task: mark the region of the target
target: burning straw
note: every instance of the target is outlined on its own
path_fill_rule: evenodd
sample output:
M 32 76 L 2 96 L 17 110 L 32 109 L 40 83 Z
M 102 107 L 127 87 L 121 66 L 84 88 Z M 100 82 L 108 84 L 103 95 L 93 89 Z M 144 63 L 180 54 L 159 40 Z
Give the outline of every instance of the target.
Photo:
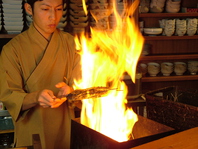
M 133 81 L 135 81 L 136 67 L 139 57 L 141 53 L 144 40 L 132 16 L 138 5 L 139 1 L 135 1 L 126 11 L 122 17 L 117 12 L 115 8 L 113 10 L 117 21 L 117 25 L 115 29 L 111 31 L 98 30 L 91 27 L 91 38 L 82 35 L 78 38 L 76 38 L 76 43 L 79 48 L 81 56 L 82 62 L 82 80 L 76 82 L 75 89 L 84 89 L 92 87 L 103 87 L 116 88 L 121 91 L 114 90 L 110 90 L 106 96 L 97 98 L 88 99 L 84 99 L 81 114 L 81 123 L 114 139 L 121 142 L 130 139 L 130 135 L 132 131 L 133 126 L 137 120 L 137 116 L 131 108 L 126 107 L 127 100 L 126 97 L 128 91 L 126 85 L 121 79 L 123 74 L 126 72 L 130 75 Z

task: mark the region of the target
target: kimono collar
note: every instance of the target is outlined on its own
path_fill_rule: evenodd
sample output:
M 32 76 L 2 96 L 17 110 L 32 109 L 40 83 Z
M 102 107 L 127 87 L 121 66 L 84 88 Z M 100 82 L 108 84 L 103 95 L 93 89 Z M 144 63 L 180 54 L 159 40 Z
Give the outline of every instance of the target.
M 31 25 L 29 27 L 28 32 L 29 36 L 33 37 L 34 39 L 35 40 L 39 42 L 39 43 L 48 44 L 49 41 L 34 27 L 33 23 L 31 23 Z M 50 40 L 55 37 L 53 37 L 53 36 L 57 36 L 58 32 L 57 28 L 53 34 Z

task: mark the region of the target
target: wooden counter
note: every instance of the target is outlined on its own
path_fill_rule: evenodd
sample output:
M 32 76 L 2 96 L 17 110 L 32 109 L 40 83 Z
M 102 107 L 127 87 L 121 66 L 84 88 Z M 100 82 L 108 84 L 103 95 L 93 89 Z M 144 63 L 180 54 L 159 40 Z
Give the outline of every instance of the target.
M 197 127 L 190 129 L 167 137 L 154 141 L 147 143 L 130 149 L 162 149 L 197 149 L 198 147 L 198 140 L 197 142 L 198 136 L 198 127 Z
M 12 130 L 0 130 L 0 134 L 10 133 L 14 133 L 14 130 L 10 129 Z

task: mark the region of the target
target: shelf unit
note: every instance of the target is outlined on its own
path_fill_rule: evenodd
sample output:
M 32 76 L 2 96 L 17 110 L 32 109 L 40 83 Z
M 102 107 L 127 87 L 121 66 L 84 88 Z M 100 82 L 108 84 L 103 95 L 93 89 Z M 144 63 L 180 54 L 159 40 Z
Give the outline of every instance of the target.
M 198 35 L 189 36 L 185 35 L 186 36 L 169 36 L 171 37 L 167 36 L 144 36 L 145 40 L 148 41 L 154 41 L 159 40 L 157 41 L 164 40 L 194 40 L 198 39 Z
M 14 130 L 9 127 L 10 125 L 10 121 L 9 124 L 7 120 L 7 122 L 3 122 L 3 118 L 2 120 L 1 118 L 5 117 L 9 117 L 10 115 L 8 111 L 6 110 L 0 110 L 0 118 L 1 119 L 0 124 L 0 128 L 1 126 L 0 131 L 0 148 L 4 147 L 2 146 L 8 143 L 9 142 L 13 142 L 14 136 Z M 6 126 L 4 125 L 6 124 L 8 129 L 5 129 Z
M 141 56 L 139 59 L 139 63 L 146 63 L 154 61 L 159 63 L 164 62 L 168 62 L 182 61 L 186 62 L 189 60 L 198 60 L 198 34 L 191 36 L 186 35 L 182 36 L 175 36 L 177 35 L 169 36 L 161 36 L 163 35 L 155 36 L 149 36 L 144 34 L 145 43 L 152 45 L 149 55 L 145 56 Z M 174 85 L 184 87 L 198 88 L 198 75 L 191 75 L 187 72 L 181 76 L 177 76 L 173 73 L 169 76 L 164 76 L 160 73 L 155 77 L 151 77 L 147 74 L 146 76 L 142 77 L 142 92 L 144 93 L 148 91 L 158 89 L 163 87 L 170 86 Z M 160 13 L 137 13 L 137 22 L 144 21 L 144 27 L 160 27 L 159 20 L 164 19 L 174 19 L 179 18 L 183 19 L 190 18 L 198 18 L 198 13 L 184 13 L 180 12 L 176 13 L 168 13 L 164 12 Z M 181 0 L 181 7 L 196 7 L 198 2 L 191 0 Z M 129 76 L 125 76 L 126 79 L 129 79 Z
M 157 61 L 177 61 L 181 60 L 182 61 L 186 61 L 191 60 L 198 59 L 198 54 L 184 54 L 178 55 L 174 54 L 176 55 L 160 55 L 146 56 L 140 57 L 139 61 L 145 62 L 149 62 L 154 60 Z M 185 74 L 181 76 L 170 75 L 172 76 L 164 76 L 160 75 L 162 76 L 150 77 L 144 77 L 142 78 L 142 82 L 158 82 L 171 81 L 175 81 L 192 80 L 198 80 L 198 75 L 191 75 Z
M 0 134 L 3 134 L 14 133 L 14 130 L 0 130 Z
M 167 60 L 179 60 L 186 59 L 191 60 L 189 59 L 193 60 L 191 59 L 196 59 L 198 58 L 198 54 L 194 53 L 196 54 L 187 54 L 173 55 L 158 55 L 148 56 L 144 56 L 140 57 L 139 61 L 151 61 L 156 60 L 154 61 Z
M 0 39 L 3 39 L 1 38 L 5 39 L 9 38 L 9 39 L 14 37 L 18 34 L 0 34 Z
M 149 17 L 156 18 L 164 18 L 168 16 L 169 18 L 174 17 L 172 18 L 177 17 L 197 17 L 198 14 L 196 13 L 140 13 L 139 16 L 139 18 L 144 18 L 148 17 L 149 19 Z
M 186 36 L 169 36 L 171 37 L 165 36 L 144 36 L 145 40 L 145 43 L 151 44 L 152 48 L 151 52 L 148 56 L 144 56 L 140 57 L 139 61 L 142 62 L 158 61 L 156 62 L 165 61 L 169 61 L 182 60 L 186 61 L 190 59 L 192 60 L 194 59 L 198 59 L 198 35 L 190 36 L 184 35 Z M 144 21 L 145 28 L 146 27 L 159 27 L 159 21 L 160 19 L 169 18 L 194 18 L 194 17 L 198 18 L 198 13 L 164 13 L 166 12 L 158 13 L 138 13 L 134 16 L 137 17 L 136 22 L 143 21 Z M 151 87 L 150 88 L 150 89 L 154 89 L 160 87 L 153 85 L 157 82 L 164 82 L 161 84 L 166 85 L 168 85 L 168 82 L 176 83 L 176 82 L 180 81 L 185 81 L 185 85 L 187 80 L 188 81 L 190 82 L 187 84 L 198 84 L 196 81 L 198 81 L 198 75 L 189 75 L 187 74 L 183 76 L 176 76 L 172 75 L 168 77 L 161 76 L 153 77 L 144 77 L 142 78 L 143 86 L 143 91 L 145 85 L 146 87 L 148 82 Z M 198 2 L 194 0 L 182 0 L 181 7 L 191 7 L 196 6 Z M 8 41 L 12 38 L 16 36 L 16 34 L 0 34 L 1 41 L 2 41 L 2 45 Z M 130 4 L 130 2 L 135 1 L 133 0 L 128 0 Z M 198 86 L 195 85 L 195 87 L 198 87 Z M 4 39 L 5 42 L 3 42 Z
M 184 75 L 180 76 L 164 76 L 148 77 L 144 77 L 140 80 L 144 83 L 149 82 L 163 82 L 170 81 L 168 82 L 179 81 L 183 81 L 183 80 L 187 81 L 194 80 L 198 80 L 198 76 L 196 75 Z M 124 75 L 123 80 L 129 80 L 132 78 L 128 75 Z
M 198 76 L 196 75 L 183 75 L 181 76 L 163 76 L 149 77 L 144 77 L 142 78 L 142 82 L 163 82 L 161 83 L 168 81 L 172 81 L 170 82 L 177 81 L 183 81 L 183 80 L 187 81 L 194 80 L 198 80 Z

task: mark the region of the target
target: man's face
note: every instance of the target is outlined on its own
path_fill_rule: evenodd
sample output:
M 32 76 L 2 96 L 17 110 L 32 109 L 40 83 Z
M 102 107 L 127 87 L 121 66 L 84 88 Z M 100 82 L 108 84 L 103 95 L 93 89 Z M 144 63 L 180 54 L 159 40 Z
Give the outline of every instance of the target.
M 42 0 L 44 1 L 39 1 L 35 2 L 34 7 L 33 13 L 32 18 L 33 16 L 33 21 L 34 25 L 39 32 L 47 39 L 49 39 L 50 35 L 55 31 L 56 27 L 58 24 L 62 15 L 63 9 L 63 5 L 62 0 Z

